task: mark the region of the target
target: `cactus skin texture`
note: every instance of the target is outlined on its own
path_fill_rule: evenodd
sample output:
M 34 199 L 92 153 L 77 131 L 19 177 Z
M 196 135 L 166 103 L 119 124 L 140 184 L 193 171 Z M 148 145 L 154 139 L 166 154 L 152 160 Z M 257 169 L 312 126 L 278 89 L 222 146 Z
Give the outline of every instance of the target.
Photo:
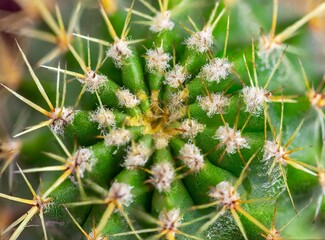
M 55 44 L 54 51 L 42 57 L 38 64 L 53 75 L 54 85 L 29 64 L 33 51 L 27 56 L 17 41 L 18 48 L 33 80 L 16 91 L 2 84 L 3 88 L 27 105 L 43 115 L 40 121 L 30 118 L 32 126 L 11 137 L 2 138 L 0 147 L 1 171 L 1 206 L 0 218 L 12 220 L 0 228 L 0 239 L 86 239 L 90 240 L 117 239 L 264 239 L 272 240 L 289 239 L 321 239 L 324 234 L 325 205 L 323 199 L 325 192 L 325 178 L 323 144 L 325 138 L 323 82 L 319 83 L 319 74 L 312 75 L 313 67 L 303 56 L 311 56 L 310 33 L 306 24 L 325 15 L 325 3 L 321 3 L 304 16 L 287 21 L 278 14 L 280 0 L 269 1 L 263 10 L 257 1 L 225 1 L 163 0 L 156 1 L 138 0 L 131 2 L 103 0 L 96 4 L 96 10 L 89 10 L 95 3 L 82 2 L 77 4 L 72 11 L 69 24 L 65 28 L 58 6 L 52 14 L 40 0 L 32 0 L 48 28 L 48 34 L 30 29 L 24 33 Z M 82 26 L 88 11 L 96 12 L 101 29 L 91 36 Z M 316 79 L 314 83 L 307 79 L 309 75 Z M 25 208 L 15 209 L 16 204 Z M 57 56 L 62 57 L 59 65 Z M 74 27 L 80 22 L 81 28 Z M 296 47 L 304 49 L 299 52 Z

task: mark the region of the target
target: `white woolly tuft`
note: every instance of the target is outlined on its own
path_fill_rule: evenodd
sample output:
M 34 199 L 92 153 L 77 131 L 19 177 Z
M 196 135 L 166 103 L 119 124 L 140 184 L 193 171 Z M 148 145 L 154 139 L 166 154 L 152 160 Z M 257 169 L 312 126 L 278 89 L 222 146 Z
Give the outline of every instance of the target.
M 74 118 L 76 111 L 75 112 L 72 108 L 68 108 L 62 107 L 64 108 L 58 107 L 56 108 L 55 108 L 53 112 L 50 113 L 50 120 L 51 118 L 53 122 L 50 125 L 51 130 L 55 133 L 62 136 L 63 134 L 64 136 L 64 127 L 72 122 Z
M 275 141 L 266 141 L 264 148 L 264 154 L 263 159 L 264 161 L 268 160 L 273 159 L 277 162 L 279 162 L 283 165 L 285 166 L 287 164 L 285 158 L 287 155 L 283 147 L 278 145 L 279 144 Z
M 257 116 L 262 112 L 264 103 L 269 101 L 269 97 L 271 96 L 271 93 L 262 88 L 256 87 L 247 87 L 247 86 L 242 89 L 242 95 L 245 105 L 246 103 L 246 107 L 245 111 Z
M 154 49 L 149 49 L 146 53 L 146 65 L 149 71 L 149 72 L 154 73 L 158 72 L 159 73 L 164 73 L 165 70 L 170 66 L 168 63 L 171 59 L 172 58 L 170 54 L 164 52 L 163 48 L 161 47 Z
M 197 120 L 193 119 L 185 119 L 182 123 L 180 127 L 179 128 L 184 131 L 182 135 L 183 138 L 194 138 L 197 134 L 201 132 L 205 129 L 205 125 L 198 122 Z
M 131 133 L 127 130 L 122 128 L 117 128 L 119 129 L 111 129 L 109 133 L 105 135 L 104 139 L 106 147 L 113 146 L 120 146 L 124 145 L 130 141 L 131 137 Z
M 186 79 L 190 77 L 184 67 L 178 64 L 172 70 L 166 73 L 165 78 L 164 84 L 166 84 L 174 88 L 178 88 L 179 87 L 184 83 Z
M 122 40 L 118 40 L 112 44 L 113 45 L 109 47 L 106 53 L 107 56 L 113 59 L 114 65 L 115 63 L 116 67 L 121 68 L 122 65 L 124 60 L 129 57 L 132 56 L 132 51 L 129 49 L 128 44 L 126 41 Z
M 182 218 L 181 218 L 179 209 L 173 209 L 169 211 L 168 211 L 164 209 L 164 210 L 160 212 L 159 217 L 159 222 L 161 222 L 163 226 L 164 230 L 168 230 L 170 232 L 175 233 L 179 227 L 180 227 Z
M 185 45 L 186 43 L 187 47 L 201 53 L 203 53 L 209 50 L 211 47 L 213 43 L 213 38 L 212 33 L 213 29 L 208 27 L 203 30 L 202 31 L 193 33 L 189 38 L 185 40 Z
M 140 104 L 140 99 L 138 99 L 138 97 L 131 93 L 129 89 L 119 89 L 118 91 L 117 89 L 116 95 L 119 101 L 119 104 L 128 108 L 133 108 Z
M 171 94 L 169 97 L 167 106 L 169 113 L 168 119 L 168 123 L 172 123 L 178 120 L 183 117 L 186 113 L 186 108 L 184 103 L 185 103 L 188 98 L 188 93 L 189 93 L 187 89 L 185 89 Z
M 168 110 L 169 108 L 172 112 L 175 108 L 176 109 L 180 107 L 184 106 L 184 103 L 186 99 L 180 92 L 176 92 L 178 93 L 172 93 L 169 98 L 168 101 L 168 106 L 167 104 Z
M 230 128 L 228 124 L 226 125 L 228 126 L 220 126 L 217 130 L 215 135 L 214 138 L 219 140 L 221 144 L 221 145 L 226 146 L 226 152 L 230 154 L 231 154 L 235 153 L 237 149 L 248 148 L 249 148 L 248 141 L 244 138 L 241 135 L 240 131 L 235 131 L 234 129 Z
M 194 171 L 198 171 L 202 169 L 204 165 L 204 158 L 202 154 L 200 153 L 200 149 L 193 144 L 191 143 L 186 143 L 182 148 L 179 153 L 182 160 L 187 167 Z
M 129 147 L 128 146 L 127 152 L 123 165 L 125 167 L 128 169 L 134 169 L 137 167 L 144 166 L 149 158 L 151 153 L 151 149 L 147 147 L 144 143 L 137 143 L 133 145 Z
M 239 195 L 235 190 L 233 186 L 228 182 L 226 181 L 222 181 L 210 190 L 209 196 L 216 200 L 220 201 L 220 205 L 228 207 L 234 207 L 235 204 L 240 200 L 240 196 Z
M 155 17 L 153 18 L 152 23 L 150 27 L 150 30 L 154 32 L 160 32 L 164 30 L 172 30 L 174 26 L 174 23 L 170 20 L 171 16 L 171 12 L 170 11 L 166 11 L 163 13 L 157 13 Z
M 207 96 L 201 97 L 203 96 L 198 96 L 197 99 L 199 102 L 200 107 L 205 111 L 207 112 L 207 116 L 210 117 L 211 117 L 215 114 L 217 114 L 224 113 L 226 108 L 229 104 L 230 103 L 230 99 L 227 97 L 219 93 L 213 93 L 209 95 L 211 96 Z
M 156 187 L 159 192 L 168 191 L 169 191 L 171 185 L 174 179 L 175 175 L 175 171 L 171 163 L 167 162 L 162 162 L 164 163 L 158 163 L 156 164 L 151 168 L 152 174 L 151 180 L 152 184 Z
M 97 91 L 107 82 L 108 78 L 104 75 L 97 74 L 95 71 L 89 71 L 85 76 L 85 78 L 78 78 L 78 81 L 86 85 L 86 90 L 92 93 L 96 93 L 94 92 Z
M 309 89 L 306 95 L 307 95 L 312 106 L 317 109 L 324 108 L 325 106 L 325 97 L 323 93 L 319 93 L 316 91 L 312 89 Z
M 111 127 L 115 127 L 115 117 L 114 113 L 110 110 L 106 108 L 99 107 L 96 111 L 91 114 L 90 119 L 93 122 L 97 122 L 98 124 L 98 128 L 101 129 L 105 129 L 110 126 Z
M 89 240 L 107 240 L 107 238 L 101 235 L 99 236 L 97 236 L 97 233 L 96 235 L 93 229 L 88 235 L 89 235 Z
M 169 117 L 168 122 L 170 123 L 176 121 L 184 116 L 186 112 L 186 108 L 184 105 L 184 104 L 188 98 L 188 93 L 189 93 L 187 89 L 185 89 L 171 94 L 170 97 L 169 97 L 167 106 L 169 111 Z
M 73 154 L 72 159 L 68 159 L 68 162 L 67 167 L 71 168 L 74 173 L 77 169 L 81 178 L 83 178 L 86 171 L 90 172 L 91 171 L 93 166 L 96 162 L 97 160 L 94 156 L 92 150 L 87 148 L 80 148 Z M 75 178 L 76 174 L 73 175 L 75 176 L 71 176 L 71 180 L 75 183 L 77 183 L 76 179 Z
M 9 139 L 1 139 L 0 142 L 0 152 L 1 152 L 0 156 L 0 160 L 3 159 L 4 159 L 7 157 L 11 157 L 20 153 L 20 150 L 22 146 L 22 144 L 21 140 L 8 138 Z
M 230 73 L 233 66 L 233 64 L 229 62 L 226 58 L 214 58 L 207 64 L 202 67 L 198 76 L 200 78 L 207 81 L 212 82 L 214 81 L 218 83 L 222 80 L 226 79 Z
M 128 206 L 132 203 L 134 196 L 131 192 L 131 191 L 133 188 L 133 187 L 125 183 L 114 182 L 110 188 L 108 195 L 108 199 L 111 201 L 115 201 L 122 205 L 127 206 Z
M 259 39 L 258 51 L 257 53 L 258 57 L 262 60 L 262 62 L 267 69 L 269 69 L 273 67 L 276 63 L 281 54 L 281 53 L 284 49 L 283 45 L 273 41 L 271 41 L 271 37 L 269 36 L 264 36 Z
M 169 143 L 170 135 L 167 134 L 162 132 L 158 132 L 153 135 L 153 136 L 155 148 L 159 150 L 160 149 L 166 148 L 167 147 Z

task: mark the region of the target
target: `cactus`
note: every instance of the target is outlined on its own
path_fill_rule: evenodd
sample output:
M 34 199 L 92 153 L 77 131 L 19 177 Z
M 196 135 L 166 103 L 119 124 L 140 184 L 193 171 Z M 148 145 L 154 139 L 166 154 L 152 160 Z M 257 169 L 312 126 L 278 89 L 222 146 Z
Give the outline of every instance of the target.
M 220 2 L 185 0 L 134 1 L 129 3 L 107 0 L 99 1 L 97 12 L 101 16 L 100 29 L 95 37 L 77 24 L 85 22 L 83 16 L 88 11 L 86 2 L 78 3 L 71 13 L 69 25 L 66 27 L 58 5 L 53 16 L 41 0 L 32 0 L 51 33 L 35 29 L 24 29 L 16 33 L 31 36 L 55 44 L 54 49 L 36 62 L 38 66 L 55 75 L 43 76 L 30 63 L 31 54 L 27 54 L 17 41 L 17 46 L 33 81 L 25 81 L 17 91 L 3 84 L 3 88 L 44 117 L 40 121 L 36 116 L 31 119 L 31 126 L 1 140 L 0 155 L 2 161 L 0 197 L 4 207 L 0 214 L 0 218 L 11 220 L 0 229 L 1 239 L 116 239 L 285 239 L 290 238 L 321 239 L 323 235 L 325 178 L 323 144 L 325 136 L 323 83 L 304 57 L 313 50 L 305 43 L 310 41 L 306 22 L 325 15 L 325 3 L 321 3 L 305 15 L 288 23 L 278 17 L 278 0 L 271 1 L 265 9 L 260 10 L 254 1 L 225 0 Z M 14 211 L 15 203 L 28 207 Z M 260 26 L 270 28 L 269 34 L 259 30 Z M 31 222 L 39 227 L 34 231 L 28 227 Z M 303 47 L 307 53 L 303 54 L 296 47 Z M 313 76 L 315 83 L 310 81 L 308 76 Z M 17 118 L 26 118 L 26 114 Z

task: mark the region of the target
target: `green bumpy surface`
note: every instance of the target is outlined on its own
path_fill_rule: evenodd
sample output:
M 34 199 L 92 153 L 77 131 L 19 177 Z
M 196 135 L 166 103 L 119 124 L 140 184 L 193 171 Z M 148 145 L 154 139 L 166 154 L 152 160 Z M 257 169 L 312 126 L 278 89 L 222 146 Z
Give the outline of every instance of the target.
M 78 240 L 82 233 L 76 226 L 83 229 L 87 239 L 192 239 L 281 239 L 282 232 L 274 233 L 274 229 L 280 229 L 293 216 L 308 203 L 314 187 L 318 187 L 321 168 L 316 165 L 316 159 L 321 156 L 322 142 L 322 108 L 311 104 L 311 97 L 290 84 L 290 71 L 299 72 L 302 87 L 304 83 L 297 58 L 291 59 L 282 53 L 285 47 L 273 51 L 269 60 L 259 57 L 261 44 L 251 50 L 250 41 L 237 44 L 241 32 L 239 11 L 241 6 L 249 7 L 249 3 L 235 3 L 231 7 L 222 3 L 216 11 L 209 1 L 172 0 L 160 2 L 169 4 L 167 9 L 174 26 L 157 32 L 131 32 L 144 38 L 144 42 L 129 44 L 131 34 L 117 39 L 105 38 L 110 44 L 107 51 L 108 58 L 94 76 L 100 77 L 102 71 L 109 78 L 93 91 L 86 91 L 81 97 L 78 107 L 72 109 L 73 119 L 69 121 L 62 115 L 57 118 L 64 121 L 62 133 L 50 127 L 65 150 L 57 155 L 67 159 L 61 172 L 47 172 L 42 174 L 42 192 L 59 182 L 57 186 L 49 193 L 50 203 L 44 205 L 44 215 L 46 226 L 57 223 L 61 232 Z M 194 17 L 198 29 L 194 29 L 186 18 L 193 15 L 191 8 L 198 9 L 206 19 L 205 26 Z M 122 48 L 115 52 L 121 59 L 112 59 L 108 52 L 120 41 L 126 43 L 130 55 L 122 55 Z M 39 139 L 25 139 L 21 154 L 32 158 L 40 148 L 31 153 L 31 143 L 40 143 Z M 126 102 L 136 99 L 137 103 L 131 106 L 124 102 L 119 93 L 127 90 L 130 96 Z M 122 27 L 114 25 L 117 16 L 127 18 L 124 12 L 118 12 L 111 18 L 118 35 Z M 315 211 L 315 200 L 307 208 L 310 225 Z M 189 39 L 199 32 L 206 35 L 197 37 L 197 47 L 191 47 Z M 150 11 L 137 2 L 133 9 L 151 15 Z M 79 66 L 75 56 L 68 56 L 70 66 Z M 121 186 L 113 191 L 113 186 L 117 182 L 130 187 L 130 193 Z M 84 37 L 90 41 L 90 49 L 99 44 L 84 33 Z M 314 237 L 321 236 L 322 230 L 315 225 Z M 207 30 L 220 15 L 220 21 L 214 29 Z M 122 137 L 122 133 L 112 134 L 117 130 L 126 130 L 128 137 Z M 318 225 L 324 221 L 324 209 L 321 209 Z M 168 75 L 179 66 L 183 69 L 173 76 Z M 283 217 L 282 225 L 277 226 L 276 215 Z M 81 158 L 79 153 L 84 149 L 89 156 Z M 227 33 L 227 16 L 230 16 L 230 27 Z M 149 54 L 151 50 L 159 52 L 153 57 Z M 302 146 L 306 148 L 298 151 L 289 151 Z M 118 72 L 118 77 L 110 76 L 110 72 Z M 93 78 L 82 83 L 92 85 Z M 254 93 L 245 93 L 245 88 L 250 88 Z M 176 87 L 167 81 L 174 78 Z M 288 232 L 290 237 L 300 237 L 293 233 Z M 247 102 L 246 98 L 248 94 L 254 95 Z M 246 70 L 243 54 L 248 61 Z M 279 200 L 277 213 L 273 210 Z M 106 217 L 109 207 L 114 207 Z M 268 148 L 268 143 L 274 143 L 273 147 Z M 214 96 L 218 96 L 218 100 L 212 101 Z M 79 49 L 79 55 L 86 49 Z M 244 18 L 242 24 L 248 24 Z M 70 90 L 68 84 L 67 99 Z M 306 191 L 309 197 L 302 195 Z M 224 40 L 229 34 L 229 41 Z M 68 171 L 68 175 L 61 177 Z

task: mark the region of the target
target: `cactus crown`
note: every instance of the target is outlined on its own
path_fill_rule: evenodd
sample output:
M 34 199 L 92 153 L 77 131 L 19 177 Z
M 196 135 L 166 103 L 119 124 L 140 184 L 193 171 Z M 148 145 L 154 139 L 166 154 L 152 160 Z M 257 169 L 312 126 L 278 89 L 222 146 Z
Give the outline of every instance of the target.
M 276 212 L 296 214 L 309 199 L 299 200 L 298 195 L 317 186 L 321 188 L 315 210 L 308 206 L 305 211 L 311 211 L 324 217 L 322 202 L 325 190 L 325 172 L 322 166 L 323 141 L 325 137 L 323 83 L 315 90 L 308 80 L 302 62 L 291 55 L 287 40 L 308 21 L 325 13 L 325 3 L 321 4 L 277 35 L 278 0 L 273 0 L 273 18 L 269 36 L 261 33 L 256 50 L 254 35 L 239 44 L 234 40 L 242 34 L 241 23 L 253 27 L 252 22 L 236 17 L 236 11 L 254 6 L 242 1 L 225 1 L 209 3 L 209 12 L 192 0 L 158 0 L 156 5 L 146 0 L 133 1 L 126 11 L 117 12 L 115 0 L 100 0 L 98 7 L 107 36 L 98 38 L 91 36 L 82 28 L 77 28 L 82 2 L 76 5 L 66 31 L 58 5 L 54 17 L 41 0 L 32 0 L 52 33 L 30 30 L 26 32 L 56 44 L 55 49 L 40 60 L 38 64 L 49 71 L 57 72 L 55 96 L 35 72 L 21 47 L 17 45 L 37 89 L 47 106 L 43 108 L 41 103 L 33 98 L 34 92 L 14 90 L 2 84 L 13 95 L 47 118 L 43 121 L 18 133 L 15 137 L 30 134 L 31 138 L 3 139 L 0 146 L 0 159 L 5 160 L 0 174 L 21 174 L 33 196 L 32 200 L 0 191 L 0 198 L 30 205 L 29 211 L 0 231 L 1 238 L 18 239 L 25 236 L 24 230 L 35 215 L 39 215 L 44 239 L 56 239 L 55 231 L 47 228 L 53 223 L 61 223 L 55 227 L 71 238 L 81 235 L 91 240 L 116 239 L 282 239 L 284 230 L 291 220 L 280 229 L 276 229 Z M 23 170 L 14 171 L 14 159 L 23 162 L 23 156 L 36 162 Z M 41 182 L 38 191 L 34 189 L 25 174 L 40 173 Z M 51 67 L 53 60 L 64 53 L 69 67 Z M 189 15 L 197 7 L 207 20 L 203 26 Z M 301 83 L 307 89 L 303 92 L 290 81 L 301 68 Z M 145 32 L 135 32 L 133 22 L 146 27 Z M 38 140 L 37 134 L 45 136 L 50 145 Z M 92 68 L 91 60 L 97 54 L 97 66 Z M 305 179 L 305 189 L 300 188 L 299 178 Z M 132 39 L 133 34 L 140 35 L 144 39 Z M 31 142 L 36 150 L 27 152 Z M 311 238 L 324 230 L 318 229 Z M 318 166 L 310 156 L 316 156 Z M 293 207 L 284 207 L 290 201 Z M 14 183 L 9 181 L 10 192 Z M 251 51 L 251 58 L 245 57 Z M 278 201 L 282 208 L 277 208 Z

